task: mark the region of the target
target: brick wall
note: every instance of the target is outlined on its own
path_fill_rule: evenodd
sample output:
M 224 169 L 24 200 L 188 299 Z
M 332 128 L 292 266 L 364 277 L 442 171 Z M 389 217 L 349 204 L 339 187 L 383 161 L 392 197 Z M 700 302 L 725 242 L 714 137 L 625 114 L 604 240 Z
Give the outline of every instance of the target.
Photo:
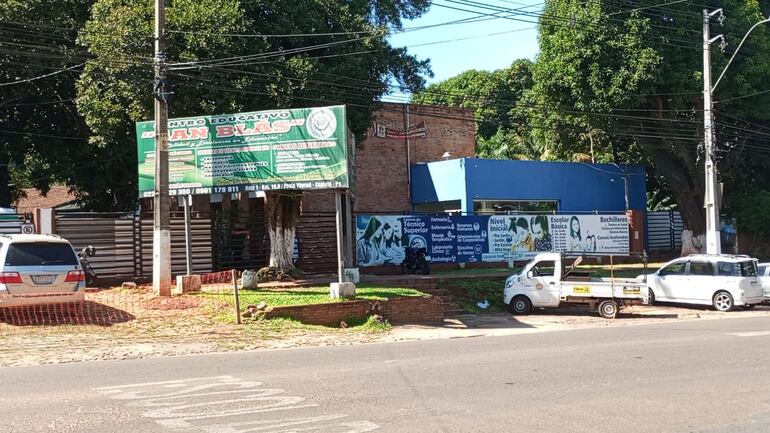
M 402 138 L 382 138 L 374 136 L 374 129 L 370 128 L 365 141 L 359 144 L 356 157 L 357 195 L 354 211 L 360 213 L 406 213 L 412 210 L 409 188 L 409 164 L 441 160 L 445 152 L 449 152 L 452 158 L 471 157 L 475 156 L 475 123 L 472 110 L 443 107 L 384 103 L 380 110 L 375 113 L 373 124 L 395 131 L 405 131 L 407 123 L 411 126 L 423 123 L 426 131 L 424 138 L 409 138 L 409 160 L 407 160 L 407 140 Z M 334 201 L 333 192 L 307 192 L 303 198 L 303 211 L 314 212 L 334 212 Z
M 444 317 L 440 301 L 434 297 L 401 297 L 390 299 L 386 301 L 372 301 L 360 300 L 323 304 L 296 306 L 285 306 L 275 307 L 270 311 L 266 313 L 266 318 L 289 317 L 307 324 L 337 326 L 341 321 L 354 317 L 362 317 L 372 314 L 380 314 L 392 323 L 400 324 L 407 323 L 421 323 L 435 321 L 442 321 Z
M 410 164 L 441 160 L 445 152 L 449 152 L 452 158 L 471 157 L 475 156 L 475 124 L 472 110 L 443 107 L 400 104 L 383 104 L 382 108 L 375 113 L 374 124 L 396 131 L 404 131 L 407 127 L 423 123 L 425 127 L 425 138 L 409 138 L 409 159 L 407 159 L 407 140 L 402 138 L 382 138 L 374 136 L 373 128 L 369 130 L 368 137 L 359 147 L 357 155 L 357 199 L 353 211 L 363 213 L 410 212 L 411 208 L 408 173 Z
M 449 152 L 452 158 L 471 157 L 475 156 L 475 123 L 472 110 L 433 106 L 427 106 L 385 103 L 375 114 L 373 124 L 395 131 L 404 131 L 407 125 L 425 124 L 425 138 L 409 138 L 409 160 L 412 164 L 441 160 L 445 152 Z M 409 213 L 412 209 L 409 187 L 409 164 L 407 158 L 407 141 L 403 138 L 382 138 L 374 136 L 374 131 L 371 127 L 365 141 L 358 146 L 356 157 L 357 195 L 354 207 L 355 213 Z M 335 210 L 334 193 L 329 191 L 305 192 L 303 196 L 302 210 L 303 214 L 298 223 L 300 236 L 301 267 L 312 272 L 331 271 L 335 270 L 336 246 L 334 233 L 327 230 L 318 230 L 314 221 L 324 214 L 333 220 Z M 314 245 L 319 251 L 323 248 L 323 257 L 304 254 L 303 245 Z M 323 239 L 328 248 L 324 248 L 318 239 Z

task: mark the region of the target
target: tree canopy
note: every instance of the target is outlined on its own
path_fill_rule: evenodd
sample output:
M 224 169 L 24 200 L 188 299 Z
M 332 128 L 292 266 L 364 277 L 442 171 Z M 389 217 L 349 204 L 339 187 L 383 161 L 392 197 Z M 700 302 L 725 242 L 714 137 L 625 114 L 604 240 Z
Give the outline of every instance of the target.
M 176 0 L 167 7 L 168 57 L 171 62 L 170 80 L 176 93 L 170 107 L 170 117 L 347 103 L 351 128 L 360 138 L 365 133 L 379 98 L 389 92 L 391 78 L 404 90 L 419 90 L 424 84 L 423 75 L 431 73 L 427 63 L 389 45 L 386 38 L 389 28 L 401 28 L 401 18 L 414 18 L 428 9 L 428 1 L 364 1 L 336 2 L 324 0 L 304 1 Z M 151 3 L 142 0 L 98 0 L 80 38 L 97 60 L 89 61 L 78 83 L 78 106 L 91 131 L 90 144 L 95 152 L 105 152 L 108 180 L 119 204 L 129 202 L 136 194 L 134 170 L 136 150 L 133 126 L 136 121 L 150 119 L 152 111 L 152 73 L 149 63 L 152 57 L 153 11 Z
M 543 159 L 572 160 L 578 157 L 599 162 L 647 163 L 650 184 L 667 188 L 672 193 L 687 227 L 697 234 L 706 230 L 703 206 L 704 181 L 702 71 L 702 7 L 685 2 L 663 5 L 654 0 L 627 3 L 611 1 L 547 0 L 539 21 L 539 52 L 528 79 L 512 85 L 504 83 L 503 71 L 488 72 L 470 71 L 426 88 L 413 101 L 478 108 L 479 156 L 513 158 L 504 150 L 525 144 Z M 716 156 L 724 188 L 726 212 L 741 217 L 741 202 L 758 189 L 770 190 L 769 152 L 770 112 L 763 109 L 770 101 L 766 78 L 770 73 L 770 33 L 765 25 L 753 31 L 715 92 Z M 713 74 L 715 82 L 747 30 L 761 20 L 769 2 L 726 0 L 711 8 L 724 7 L 724 27 L 714 16 L 711 35 L 724 34 L 729 47 L 721 53 L 717 42 L 712 46 Z M 508 129 L 512 123 L 525 125 L 513 135 L 494 132 Z M 528 84 L 522 93 L 520 83 Z
M 427 86 L 426 89 L 414 95 L 412 99 L 412 103 L 450 106 L 473 109 L 477 122 L 477 152 L 481 157 L 498 158 L 537 159 L 541 156 L 530 140 L 526 125 L 526 119 L 519 110 L 514 108 L 532 86 L 532 62 L 526 59 L 517 59 L 508 68 L 492 71 L 469 70 L 447 80 Z
M 10 83 L 57 72 L 37 80 L 0 88 L 0 128 L 9 133 L 0 135 L 0 185 L 11 184 L 12 188 L 0 188 L 0 205 L 9 205 L 18 193 L 18 186 L 35 186 L 45 191 L 53 182 L 71 185 L 86 206 L 96 210 L 123 210 L 136 204 L 136 148 L 134 122 L 152 119 L 153 3 L 145 0 L 67 0 L 53 3 L 40 0 L 11 0 L 0 4 L 0 83 Z M 352 130 L 362 138 L 380 98 L 395 86 L 405 91 L 419 90 L 431 73 L 428 63 L 388 44 L 388 33 L 402 28 L 402 20 L 421 16 L 431 4 L 426 0 L 355 0 L 340 2 L 325 0 L 244 1 L 240 0 L 179 0 L 167 3 L 168 60 L 172 65 L 169 79 L 176 93 L 170 107 L 170 117 L 346 103 Z
M 71 149 L 83 146 L 88 132 L 74 104 L 76 78 L 88 54 L 76 43 L 77 30 L 86 22 L 90 0 L 64 0 L 53 3 L 41 0 L 9 0 L 0 3 L 0 104 L 0 193 L 0 206 L 8 206 L 22 194 L 20 186 L 31 186 L 47 191 L 52 181 L 67 182 L 71 180 L 69 173 L 85 168 L 72 156 Z
M 697 234 L 706 230 L 703 203 L 704 184 L 702 143 L 703 137 L 702 62 L 702 14 L 687 2 L 655 9 L 655 1 L 637 2 L 634 9 L 612 2 L 590 2 L 582 5 L 570 0 L 552 0 L 547 2 L 540 28 L 541 52 L 534 69 L 535 85 L 533 91 L 534 100 L 545 107 L 543 119 L 546 128 L 541 129 L 538 138 L 558 154 L 580 145 L 577 134 L 587 129 L 599 131 L 602 144 L 624 162 L 634 161 L 629 156 L 641 151 L 654 165 L 655 173 L 663 177 L 674 195 L 687 227 Z M 731 99 L 763 90 L 770 67 L 770 34 L 763 27 L 754 32 L 716 92 L 717 148 L 727 192 L 740 185 L 734 182 L 734 167 L 755 154 L 758 136 L 754 131 L 739 129 L 734 118 L 766 124 L 769 113 L 755 108 L 770 101 L 767 96 L 757 95 L 756 99 Z M 763 18 L 758 3 L 741 1 L 719 2 L 728 18 L 721 29 L 716 19 L 712 25 L 714 34 L 723 33 L 734 50 L 749 27 Z M 712 57 L 715 80 L 727 61 L 715 43 Z M 558 15 L 574 17 L 574 24 L 567 25 L 557 20 Z

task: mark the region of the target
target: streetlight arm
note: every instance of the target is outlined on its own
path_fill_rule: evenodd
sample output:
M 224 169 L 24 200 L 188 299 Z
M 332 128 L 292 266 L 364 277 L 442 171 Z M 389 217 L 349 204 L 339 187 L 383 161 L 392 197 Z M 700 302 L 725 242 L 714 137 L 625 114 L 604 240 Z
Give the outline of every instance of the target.
M 738 46 L 730 59 L 720 75 L 716 82 L 713 86 L 711 90 L 713 92 L 715 91 L 722 78 L 723 78 L 727 70 L 733 61 L 742 46 L 750 34 L 755 28 L 764 23 L 770 22 L 770 17 L 757 23 L 753 26 L 750 29 L 746 34 Z

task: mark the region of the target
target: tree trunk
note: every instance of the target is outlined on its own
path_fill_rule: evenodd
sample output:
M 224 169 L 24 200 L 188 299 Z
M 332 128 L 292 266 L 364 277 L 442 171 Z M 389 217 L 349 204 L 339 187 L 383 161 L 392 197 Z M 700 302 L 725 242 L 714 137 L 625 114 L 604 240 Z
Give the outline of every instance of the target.
M 5 149 L 0 149 L 0 207 L 10 207 L 12 199 L 11 187 L 9 185 L 10 181 L 9 168 L 9 158 Z
M 704 204 L 705 185 L 704 162 L 699 160 L 697 148 L 693 143 L 687 140 L 665 139 L 666 131 L 659 129 L 657 124 L 664 118 L 664 112 L 665 104 L 659 96 L 651 101 L 650 107 L 660 111 L 654 114 L 658 122 L 641 122 L 636 126 L 649 136 L 636 138 L 652 160 L 658 174 L 664 177 L 675 199 L 683 222 L 684 228 L 682 235 L 682 255 L 700 252 L 705 245 L 704 241 L 706 225 Z M 661 138 L 651 138 L 656 136 Z
M 269 236 L 270 240 L 270 255 L 269 266 L 285 272 L 295 269 L 292 257 L 293 246 L 300 209 L 301 197 L 300 193 L 278 192 L 266 192 L 266 210 Z
M 681 256 L 685 256 L 691 254 L 698 254 L 704 252 L 705 240 L 705 233 L 694 235 L 692 231 L 684 229 L 681 234 L 682 245 L 681 252 Z

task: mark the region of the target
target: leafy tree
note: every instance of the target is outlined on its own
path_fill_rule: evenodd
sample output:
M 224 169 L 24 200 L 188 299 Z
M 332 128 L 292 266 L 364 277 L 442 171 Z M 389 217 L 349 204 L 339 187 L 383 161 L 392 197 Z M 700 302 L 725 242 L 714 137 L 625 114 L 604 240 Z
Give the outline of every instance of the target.
M 0 206 L 9 207 L 22 193 L 19 187 L 30 186 L 47 192 L 52 182 L 66 182 L 70 177 L 65 174 L 76 169 L 78 161 L 72 158 L 70 150 L 84 147 L 87 130 L 73 103 L 78 67 L 73 67 L 85 61 L 86 53 L 76 45 L 77 30 L 86 22 L 90 0 L 63 0 L 55 2 L 40 0 L 7 0 L 0 3 L 0 84 L 0 144 Z
M 532 85 L 532 62 L 526 59 L 515 60 L 509 68 L 492 71 L 470 70 L 441 82 L 429 85 L 425 90 L 414 95 L 412 103 L 438 105 L 474 109 L 477 122 L 477 153 L 482 157 L 504 159 L 539 159 L 541 155 L 539 150 L 529 138 L 525 118 L 517 108 L 517 104 Z
M 636 162 L 648 158 L 671 189 L 686 226 L 697 237 L 705 232 L 703 156 L 698 145 L 702 140 L 702 27 L 701 8 L 685 3 L 662 6 L 653 0 L 628 3 L 609 1 L 548 0 L 540 24 L 540 54 L 533 70 L 534 82 L 530 110 L 538 113 L 535 136 L 540 144 L 558 157 L 587 149 L 582 134 L 592 130 L 600 152 L 618 162 Z M 718 109 L 732 116 L 767 126 L 770 113 L 756 108 L 770 103 L 770 94 L 759 94 L 752 98 L 730 99 L 766 89 L 766 77 L 770 71 L 770 34 L 762 27 L 754 32 L 717 90 Z M 741 161 L 755 153 L 749 149 L 768 144 L 754 132 L 737 129 L 738 122 L 717 114 L 717 146 L 723 154 L 729 143 L 730 155 L 723 155 L 720 167 L 729 192 L 745 165 Z M 750 26 L 763 18 L 757 1 L 726 0 L 719 3 L 728 18 L 723 29 L 714 23 L 714 33 L 724 33 L 731 47 L 735 47 Z M 713 67 L 716 78 L 728 59 L 715 47 Z
M 350 127 L 359 139 L 364 136 L 379 98 L 388 92 L 390 80 L 394 80 L 405 90 L 417 91 L 425 84 L 421 74 L 430 74 L 427 63 L 407 54 L 405 50 L 391 47 L 386 40 L 388 29 L 401 29 L 401 19 L 417 17 L 428 9 L 429 0 L 354 0 L 342 2 L 326 0 L 174 0 L 166 9 L 168 24 L 168 58 L 173 62 L 170 79 L 176 93 L 170 107 L 170 117 L 348 103 Z M 78 105 L 92 132 L 90 143 L 95 152 L 101 152 L 106 156 L 102 162 L 107 169 L 95 183 L 110 185 L 109 195 L 116 198 L 116 206 L 127 206 L 136 199 L 136 147 L 133 126 L 136 121 L 152 119 L 152 70 L 150 66 L 152 55 L 153 11 L 151 2 L 144 0 L 97 0 L 81 39 L 93 55 L 110 61 L 89 61 L 78 84 Z M 300 197 L 297 192 L 267 193 L 267 215 L 272 247 L 270 265 L 286 270 L 293 268 L 291 254 Z

